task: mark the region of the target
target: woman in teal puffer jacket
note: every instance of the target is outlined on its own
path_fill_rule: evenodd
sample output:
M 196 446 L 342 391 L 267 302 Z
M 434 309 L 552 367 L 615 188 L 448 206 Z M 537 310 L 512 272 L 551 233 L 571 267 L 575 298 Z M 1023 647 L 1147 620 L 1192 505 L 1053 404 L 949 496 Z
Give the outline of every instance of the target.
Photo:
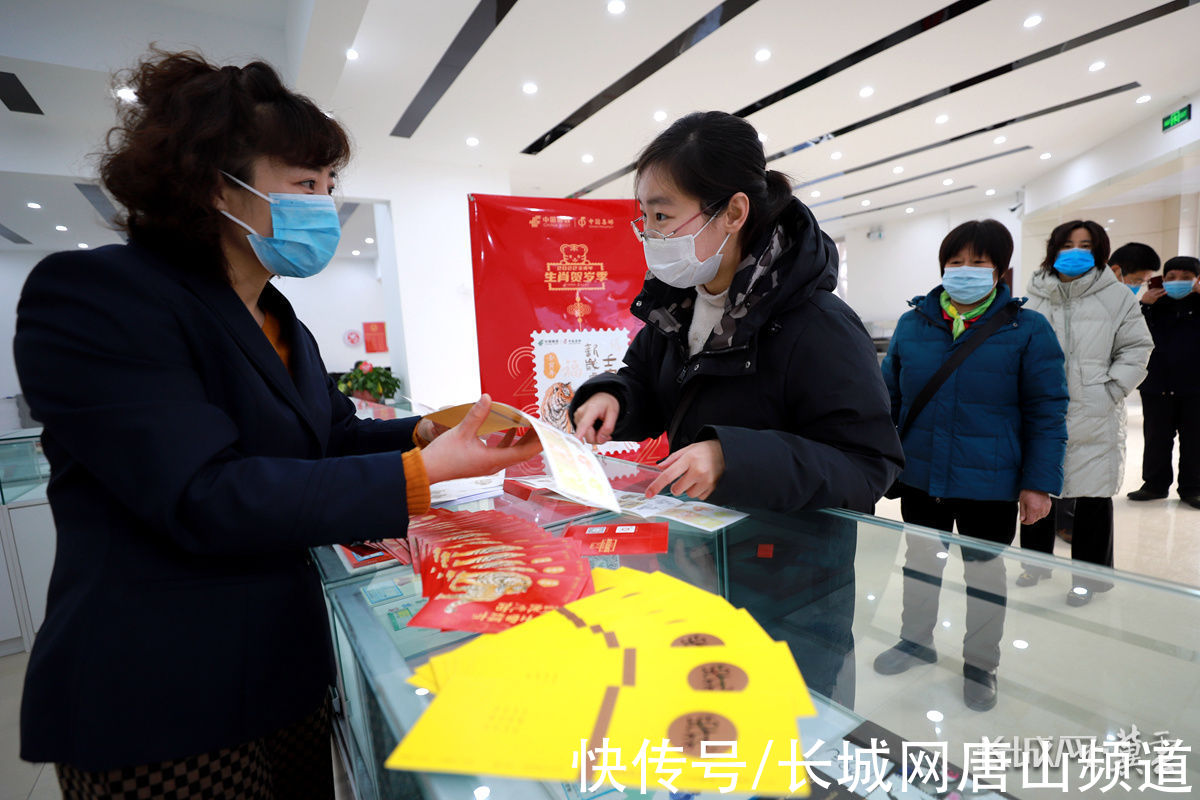
M 900 477 L 902 515 L 905 522 L 962 534 L 1004 545 L 1013 543 L 1019 511 L 1022 522 L 1033 523 L 1051 510 L 1050 495 L 1061 491 L 1068 400 L 1062 351 L 1047 319 L 1022 307 L 1001 279 L 1008 269 L 1014 243 L 1006 227 L 994 220 L 964 222 L 947 235 L 938 252 L 944 283 L 910 302 L 914 309 L 901 316 L 882 367 L 897 425 L 906 419 L 914 400 L 947 359 L 993 317 L 1011 306 L 1012 316 L 958 366 L 909 425 L 903 439 L 906 467 Z M 986 710 L 995 704 L 997 669 L 1006 602 L 1006 577 L 1003 562 L 986 550 L 962 546 L 968 592 L 964 660 L 964 702 L 975 710 Z M 918 663 L 934 661 L 933 633 L 946 546 L 924 537 L 910 536 L 904 573 L 901 642 L 875 659 L 876 672 L 897 674 Z

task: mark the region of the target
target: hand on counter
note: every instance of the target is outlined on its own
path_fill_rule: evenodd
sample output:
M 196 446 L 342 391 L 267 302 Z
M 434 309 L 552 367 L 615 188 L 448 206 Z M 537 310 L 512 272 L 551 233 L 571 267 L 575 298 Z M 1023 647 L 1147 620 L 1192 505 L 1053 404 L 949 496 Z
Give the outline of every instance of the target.
M 719 440 L 714 439 L 695 443 L 679 450 L 658 463 L 663 472 L 646 488 L 645 497 L 650 498 L 657 494 L 670 483 L 672 495 L 686 494 L 698 500 L 706 500 L 723 474 L 725 465 L 723 453 Z
M 592 396 L 575 410 L 574 421 L 577 434 L 583 441 L 592 444 L 604 444 L 610 441 L 620 412 L 620 403 L 614 395 L 600 391 Z M 600 423 L 598 429 L 595 423 Z

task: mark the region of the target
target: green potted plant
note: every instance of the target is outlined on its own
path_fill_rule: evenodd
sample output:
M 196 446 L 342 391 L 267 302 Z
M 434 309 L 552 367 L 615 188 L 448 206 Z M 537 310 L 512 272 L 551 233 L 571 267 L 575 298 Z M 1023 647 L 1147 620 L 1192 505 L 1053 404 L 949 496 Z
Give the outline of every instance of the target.
M 385 399 L 393 397 L 401 388 L 402 381 L 394 375 L 389 367 L 375 367 L 368 361 L 356 361 L 352 370 L 342 375 L 337 384 L 339 391 L 350 396 L 379 403 Z

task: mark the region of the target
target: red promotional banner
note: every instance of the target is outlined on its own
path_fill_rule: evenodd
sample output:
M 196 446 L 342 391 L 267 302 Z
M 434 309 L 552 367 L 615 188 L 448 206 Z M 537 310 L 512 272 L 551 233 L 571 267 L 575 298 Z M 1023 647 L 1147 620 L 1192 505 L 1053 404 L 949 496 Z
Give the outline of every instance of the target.
M 642 248 L 628 224 L 639 215 L 635 201 L 516 197 L 475 194 L 469 198 L 477 332 L 483 392 L 566 430 L 573 429 L 566 410 L 579 384 L 596 373 L 618 370 L 630 341 L 643 324 L 628 311 L 647 273 Z M 615 442 L 600 451 L 645 461 L 665 455 L 665 446 Z

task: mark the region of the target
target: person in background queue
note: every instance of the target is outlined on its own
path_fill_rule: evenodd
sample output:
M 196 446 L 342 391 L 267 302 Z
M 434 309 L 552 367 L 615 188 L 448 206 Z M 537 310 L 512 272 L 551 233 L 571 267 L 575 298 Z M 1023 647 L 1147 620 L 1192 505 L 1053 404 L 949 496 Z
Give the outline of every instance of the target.
M 1113 496 L 1122 484 L 1125 455 L 1125 398 L 1143 380 L 1153 342 L 1134 295 L 1108 268 L 1110 242 L 1102 226 L 1093 221 L 1076 220 L 1059 225 L 1050 233 L 1042 266 L 1029 282 L 1030 308 L 1049 318 L 1067 359 L 1067 377 L 1070 400 L 1067 416 L 1068 435 L 1062 496 L 1074 500 L 1074 520 L 1071 544 L 1073 560 L 1113 567 Z M 1051 554 L 1055 533 L 1052 516 L 1021 528 L 1020 546 Z M 1076 574 L 1066 602 L 1078 606 L 1090 602 L 1096 592 L 1107 591 L 1113 585 L 1107 580 Z M 1027 563 L 1016 585 L 1029 587 L 1049 575 L 1048 569 Z
M 1130 500 L 1141 501 L 1166 498 L 1174 480 L 1171 460 L 1175 438 L 1179 441 L 1178 493 L 1182 503 L 1200 509 L 1200 281 L 1200 260 L 1190 256 L 1177 256 L 1164 263 L 1162 288 L 1151 288 L 1141 297 L 1141 308 L 1154 342 L 1146 379 L 1139 387 L 1142 403 L 1144 432 L 1143 487 L 1126 495 Z
M 912 308 L 900 318 L 881 369 L 891 395 L 893 419 L 904 426 L 905 471 L 899 477 L 902 520 L 915 524 L 1005 545 L 1012 544 L 1019 520 L 1030 525 L 1051 512 L 1051 496 L 1062 489 L 1068 395 L 1062 350 L 1048 321 L 1038 313 L 1022 309 L 1025 301 L 1013 298 L 1004 279 L 1014 247 L 1010 233 L 999 221 L 989 219 L 964 222 L 949 233 L 940 245 L 941 284 L 909 302 Z M 966 706 L 983 712 L 994 706 L 1007 599 L 1006 570 L 997 552 L 960 541 L 967 587 L 963 695 Z M 908 533 L 903 586 L 901 641 L 875 658 L 875 672 L 891 675 L 937 659 L 934 636 L 948 541 Z M 985 337 L 943 381 L 911 420 L 911 410 L 954 352 L 978 337 Z

